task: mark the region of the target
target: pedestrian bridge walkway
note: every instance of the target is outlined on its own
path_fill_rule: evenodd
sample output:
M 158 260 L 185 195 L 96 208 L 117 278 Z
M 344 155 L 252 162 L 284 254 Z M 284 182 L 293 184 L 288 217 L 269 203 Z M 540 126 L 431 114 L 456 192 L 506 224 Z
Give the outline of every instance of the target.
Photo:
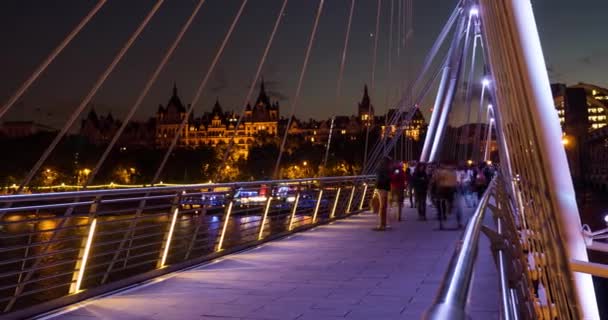
M 253 249 L 224 257 L 211 263 L 165 276 L 143 285 L 112 295 L 84 302 L 46 318 L 69 319 L 340 319 L 419 319 L 432 304 L 451 256 L 462 232 L 458 231 L 439 231 L 436 220 L 416 221 L 414 209 L 405 209 L 405 222 L 392 221 L 390 230 L 382 232 L 372 230 L 376 223 L 376 216 L 369 213 L 360 214 L 265 244 Z M 500 294 L 496 272 L 487 241 L 482 236 L 467 312 L 475 319 L 498 319 Z

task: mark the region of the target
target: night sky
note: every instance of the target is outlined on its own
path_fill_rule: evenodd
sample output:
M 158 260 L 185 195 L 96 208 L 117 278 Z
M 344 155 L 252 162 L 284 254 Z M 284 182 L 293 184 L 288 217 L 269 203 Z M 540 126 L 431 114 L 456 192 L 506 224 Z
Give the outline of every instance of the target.
M 24 120 L 29 119 L 59 127 L 88 91 L 96 79 L 156 1 L 152 0 L 109 0 L 106 5 L 4 119 Z M 365 83 L 370 83 L 376 7 L 376 0 L 357 0 L 343 86 L 343 93 L 336 106 L 335 97 L 339 58 L 344 36 L 350 0 L 327 0 L 325 5 L 296 116 L 303 118 L 326 118 L 333 114 L 354 114 Z M 571 84 L 581 81 L 608 87 L 608 44 L 606 40 L 608 0 L 533 0 L 538 25 L 551 80 Z M 3 104 L 15 90 L 42 60 L 95 4 L 95 0 L 1 0 L 0 5 L 0 71 L 0 100 Z M 177 82 L 183 102 L 189 104 L 242 0 L 207 0 L 198 17 L 137 114 L 136 119 L 146 119 L 154 114 L 159 104 L 165 104 L 170 96 L 173 82 Z M 283 0 L 250 0 L 201 101 L 196 105 L 195 116 L 210 110 L 217 96 L 228 111 L 239 109 Z M 120 119 L 132 104 L 152 71 L 194 7 L 196 0 L 167 0 L 134 46 L 93 100 L 99 113 L 111 112 Z M 396 43 L 393 52 L 393 69 L 390 82 L 387 71 L 390 0 L 383 0 L 383 6 L 375 90 L 371 98 L 380 112 L 397 100 L 398 85 L 406 79 L 405 62 L 409 58 L 415 70 L 454 7 L 456 0 L 414 0 L 414 31 L 411 47 L 397 55 Z M 295 89 L 318 0 L 291 0 L 263 72 L 271 96 L 281 102 L 281 115 L 287 115 Z M 395 25 L 397 20 L 397 0 L 393 0 L 395 4 Z

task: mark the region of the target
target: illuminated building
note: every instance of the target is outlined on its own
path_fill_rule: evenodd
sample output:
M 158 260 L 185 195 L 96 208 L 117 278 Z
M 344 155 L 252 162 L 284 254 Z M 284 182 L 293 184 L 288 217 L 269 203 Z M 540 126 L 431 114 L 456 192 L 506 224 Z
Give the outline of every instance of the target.
M 31 121 L 5 121 L 0 128 L 0 134 L 8 138 L 18 138 L 30 136 L 42 132 L 53 132 L 57 130 L 53 128 Z
M 375 112 L 374 107 L 371 103 L 371 100 L 369 96 L 367 84 L 364 87 L 364 94 L 361 101 L 358 105 L 358 118 L 361 123 L 365 126 L 372 126 L 374 123 L 374 114 Z
M 581 121 L 588 125 L 588 131 L 598 129 L 608 125 L 608 89 L 593 85 L 584 83 L 579 84 L 567 87 L 565 84 L 551 84 L 555 104 L 563 131 L 565 131 L 566 122 L 569 122 L 568 118 L 572 119 L 571 123 L 576 123 L 580 125 Z
M 414 141 L 420 141 L 423 133 L 426 127 L 426 123 L 424 117 L 417 107 L 416 109 L 409 112 L 414 112 L 411 114 L 408 112 L 402 113 L 398 122 L 401 124 L 404 135 L 408 138 Z M 389 109 L 382 123 L 386 123 L 395 117 L 396 109 Z M 397 125 L 391 125 L 390 128 L 389 136 L 392 136 L 397 130 Z M 381 125 L 381 132 L 383 136 L 386 131 L 385 125 Z
M 240 154 L 246 156 L 248 147 L 254 142 L 254 138 L 261 133 L 265 133 L 271 136 L 276 136 L 278 132 L 279 102 L 272 103 L 265 90 L 264 82 L 262 81 L 258 98 L 254 106 L 247 105 L 245 113 L 237 129 L 238 114 L 231 112 L 224 112 L 218 98 L 215 103 L 210 113 L 206 113 L 197 119 L 191 115 L 183 129 L 178 141 L 178 146 L 193 148 L 203 145 L 214 146 L 222 144 L 229 144 L 231 139 L 234 139 L 234 144 L 241 152 Z M 169 146 L 180 126 L 187 112 L 178 95 L 176 86 L 174 87 L 172 96 L 166 106 L 159 106 L 156 116 L 156 145 L 163 147 Z

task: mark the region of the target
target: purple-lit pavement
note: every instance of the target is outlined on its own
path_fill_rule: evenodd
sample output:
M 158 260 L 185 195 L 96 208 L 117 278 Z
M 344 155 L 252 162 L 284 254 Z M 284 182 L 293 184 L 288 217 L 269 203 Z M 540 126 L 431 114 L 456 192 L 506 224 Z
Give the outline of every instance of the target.
M 163 280 L 118 294 L 88 302 L 75 310 L 56 316 L 62 319 L 312 319 L 419 319 L 423 312 L 431 305 L 455 245 L 460 235 L 461 231 L 437 231 L 437 220 L 423 222 L 415 221 L 415 212 L 407 208 L 405 222 L 391 221 L 392 230 L 384 232 L 371 231 L 377 217 L 370 214 L 362 214 L 264 245 L 255 249 L 225 257 L 216 262 L 167 276 Z M 479 259 L 472 286 L 472 294 L 468 309 L 474 319 L 498 319 L 498 305 L 499 293 L 496 274 L 487 241 L 481 239 Z M 435 214 L 430 207 L 428 213 Z

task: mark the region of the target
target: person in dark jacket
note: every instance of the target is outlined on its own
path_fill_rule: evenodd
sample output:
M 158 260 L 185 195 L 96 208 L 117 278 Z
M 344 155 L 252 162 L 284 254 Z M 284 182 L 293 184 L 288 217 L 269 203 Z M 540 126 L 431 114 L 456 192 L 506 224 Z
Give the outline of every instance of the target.
M 379 197 L 380 206 L 379 211 L 379 225 L 375 230 L 383 231 L 386 230 L 387 224 L 388 193 L 390 190 L 390 185 L 391 181 L 390 176 L 390 166 L 391 160 L 389 157 L 385 157 L 382 161 L 376 173 L 376 192 Z
M 417 210 L 419 216 L 419 220 L 426 220 L 426 204 L 427 192 L 429 184 L 429 178 L 426 172 L 426 166 L 422 163 L 418 163 L 414 172 L 412 176 L 412 187 L 414 191 Z

